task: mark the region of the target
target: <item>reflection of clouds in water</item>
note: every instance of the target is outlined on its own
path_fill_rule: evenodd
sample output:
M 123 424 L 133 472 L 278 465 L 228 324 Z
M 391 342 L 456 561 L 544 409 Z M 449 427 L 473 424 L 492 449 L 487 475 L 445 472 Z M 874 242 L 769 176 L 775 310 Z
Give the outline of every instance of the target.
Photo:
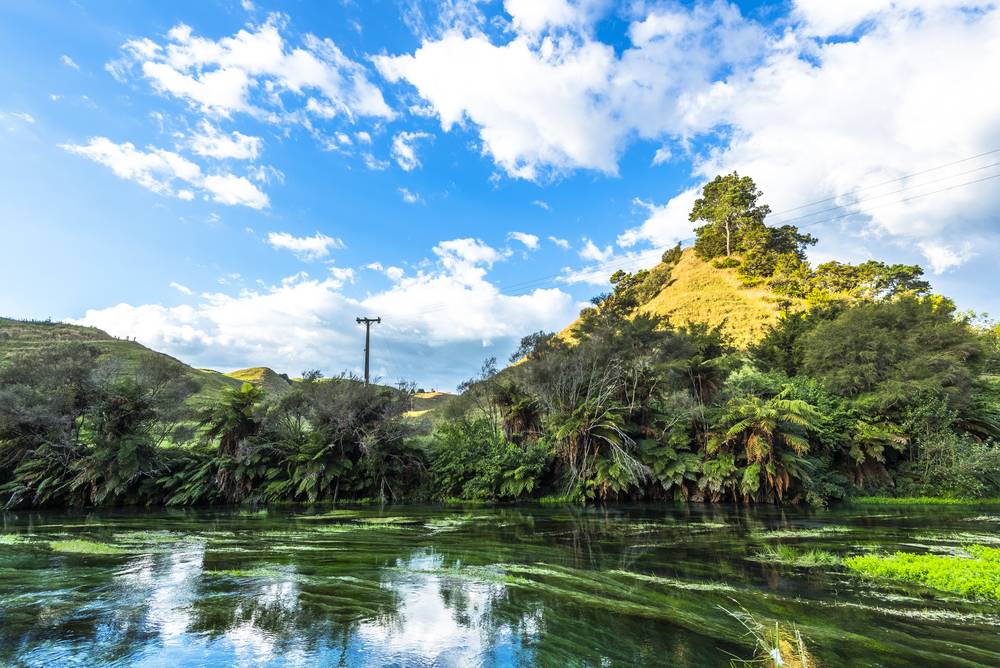
M 274 664 L 279 658 L 275 638 L 269 633 L 259 627 L 256 616 L 266 611 L 280 610 L 287 613 L 294 612 L 298 607 L 300 590 L 296 582 L 290 579 L 269 583 L 261 587 L 251 602 L 241 604 L 234 617 L 239 618 L 249 616 L 248 620 L 226 631 L 224 640 L 232 646 L 234 655 L 239 659 L 238 665 L 258 666 Z M 301 648 L 290 649 L 283 647 L 280 652 L 280 665 L 287 666 L 306 665 L 304 652 Z M 292 579 L 296 573 L 293 568 L 286 567 L 275 570 Z
M 141 596 L 147 609 L 145 624 L 151 630 L 159 634 L 164 644 L 179 644 L 192 619 L 190 608 L 197 594 L 195 583 L 202 572 L 205 544 L 200 542 L 184 544 L 182 548 L 160 555 L 146 554 L 138 557 L 117 573 L 120 584 Z
M 404 576 L 389 583 L 400 597 L 396 623 L 374 620 L 360 623 L 354 641 L 364 648 L 363 666 L 391 664 L 416 665 L 478 666 L 484 664 L 484 655 L 500 645 L 508 645 L 517 642 L 509 628 L 492 628 L 487 616 L 494 599 L 503 593 L 503 586 L 498 584 L 468 582 L 448 583 L 436 575 L 418 573 Z M 419 553 L 400 565 L 413 570 L 429 570 L 443 567 L 442 555 Z M 450 601 L 445 601 L 444 588 L 451 589 Z

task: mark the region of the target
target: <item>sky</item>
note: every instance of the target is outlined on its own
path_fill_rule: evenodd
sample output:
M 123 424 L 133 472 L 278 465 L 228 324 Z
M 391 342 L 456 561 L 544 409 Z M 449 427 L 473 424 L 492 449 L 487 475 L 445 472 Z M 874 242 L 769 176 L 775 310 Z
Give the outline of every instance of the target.
M 716 174 L 737 170 L 754 178 L 772 209 L 769 224 L 797 224 L 821 240 L 810 252 L 811 261 L 876 259 L 923 264 L 936 291 L 948 295 L 964 310 L 1000 314 L 996 261 L 1000 237 L 1000 10 L 996 3 L 965 0 L 794 0 L 776 3 L 573 0 L 343 0 L 318 1 L 210 0 L 140 3 L 39 1 L 0 5 L 0 315 L 93 325 L 205 368 L 227 370 L 264 365 L 296 377 L 306 370 L 361 372 L 364 331 L 354 318 L 382 316 L 372 335 L 372 373 L 386 382 L 413 381 L 421 388 L 451 390 L 491 355 L 504 362 L 525 334 L 563 329 L 615 270 L 653 266 L 664 249 L 693 236 L 688 214 L 699 188 Z

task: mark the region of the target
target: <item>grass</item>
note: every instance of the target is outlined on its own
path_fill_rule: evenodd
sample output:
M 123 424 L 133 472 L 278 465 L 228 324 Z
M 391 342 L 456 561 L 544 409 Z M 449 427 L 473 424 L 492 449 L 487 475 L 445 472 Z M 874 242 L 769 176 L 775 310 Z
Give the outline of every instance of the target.
M 55 541 L 50 543 L 50 547 L 53 551 L 67 553 L 101 555 L 112 555 L 126 553 L 123 549 L 103 543 L 99 543 L 83 540 L 67 540 L 65 541 Z
M 242 382 L 246 382 L 261 388 L 270 396 L 279 396 L 289 391 L 292 387 L 291 382 L 268 367 L 252 367 L 225 373 L 224 376 Z
M 756 561 L 808 568 L 839 565 L 842 561 L 838 556 L 830 552 L 816 549 L 802 550 L 786 545 L 781 544 L 766 546 L 754 554 L 750 559 Z
M 671 282 L 656 296 L 639 309 L 644 312 L 668 316 L 673 323 L 699 322 L 711 325 L 722 325 L 722 329 L 738 347 L 744 348 L 760 340 L 771 326 L 777 322 L 779 314 L 779 301 L 788 301 L 793 309 L 802 300 L 780 297 L 765 288 L 744 286 L 735 269 L 719 269 L 698 258 L 692 249 L 687 249 L 671 272 Z
M 851 499 L 850 503 L 858 505 L 948 505 L 967 506 L 990 505 L 1000 505 L 1000 498 L 961 498 L 920 496 L 922 497 L 896 497 L 874 496 L 864 496 Z
M 864 555 L 847 558 L 843 562 L 844 566 L 866 577 L 874 579 L 883 578 L 917 584 L 957 594 L 969 598 L 1000 601 L 1000 549 L 971 544 L 964 549 L 974 558 L 951 555 L 919 554 L 899 552 L 889 555 Z
M 794 625 L 783 625 L 776 622 L 772 624 L 765 624 L 757 620 L 745 609 L 734 612 L 720 606 L 722 610 L 742 624 L 755 647 L 755 656 L 751 659 L 734 658 L 730 663 L 731 668 L 749 668 L 758 666 L 769 668 L 810 668 L 819 665 L 810 652 L 802 635 Z
M 0 534 L 0 545 L 12 545 L 21 544 L 27 541 L 21 536 L 16 534 Z

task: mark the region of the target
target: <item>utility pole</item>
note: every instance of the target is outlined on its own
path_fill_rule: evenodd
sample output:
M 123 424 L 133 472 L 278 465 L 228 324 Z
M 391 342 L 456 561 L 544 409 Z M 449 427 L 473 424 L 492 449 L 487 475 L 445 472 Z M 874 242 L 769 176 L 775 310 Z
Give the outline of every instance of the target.
M 380 324 L 381 322 L 381 317 L 373 318 L 366 317 L 362 318 L 360 317 L 355 319 L 358 324 L 363 324 L 366 326 L 365 347 L 364 377 L 365 385 L 369 385 L 369 371 L 370 349 L 370 328 L 373 323 Z

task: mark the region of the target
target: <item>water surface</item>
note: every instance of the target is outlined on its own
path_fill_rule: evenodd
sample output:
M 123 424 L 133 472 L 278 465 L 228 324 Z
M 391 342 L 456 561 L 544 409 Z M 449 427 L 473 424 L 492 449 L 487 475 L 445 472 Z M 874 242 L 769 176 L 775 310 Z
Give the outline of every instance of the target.
M 637 665 L 726 666 L 733 656 L 751 658 L 754 646 L 741 622 L 728 613 L 749 614 L 761 623 L 795 624 L 820 665 L 909 665 L 1000 666 L 1000 607 L 897 583 L 871 583 L 838 567 L 803 568 L 762 563 L 752 558 L 764 545 L 782 543 L 847 555 L 869 550 L 957 551 L 964 542 L 1000 543 L 1000 509 L 868 507 L 818 511 L 697 505 L 666 506 L 449 508 L 408 506 L 332 510 L 194 511 L 17 512 L 4 514 L 0 545 L 0 666 L 502 666 L 511 665 L 580 666 Z M 115 553 L 99 554 L 58 551 L 73 539 L 98 543 Z

